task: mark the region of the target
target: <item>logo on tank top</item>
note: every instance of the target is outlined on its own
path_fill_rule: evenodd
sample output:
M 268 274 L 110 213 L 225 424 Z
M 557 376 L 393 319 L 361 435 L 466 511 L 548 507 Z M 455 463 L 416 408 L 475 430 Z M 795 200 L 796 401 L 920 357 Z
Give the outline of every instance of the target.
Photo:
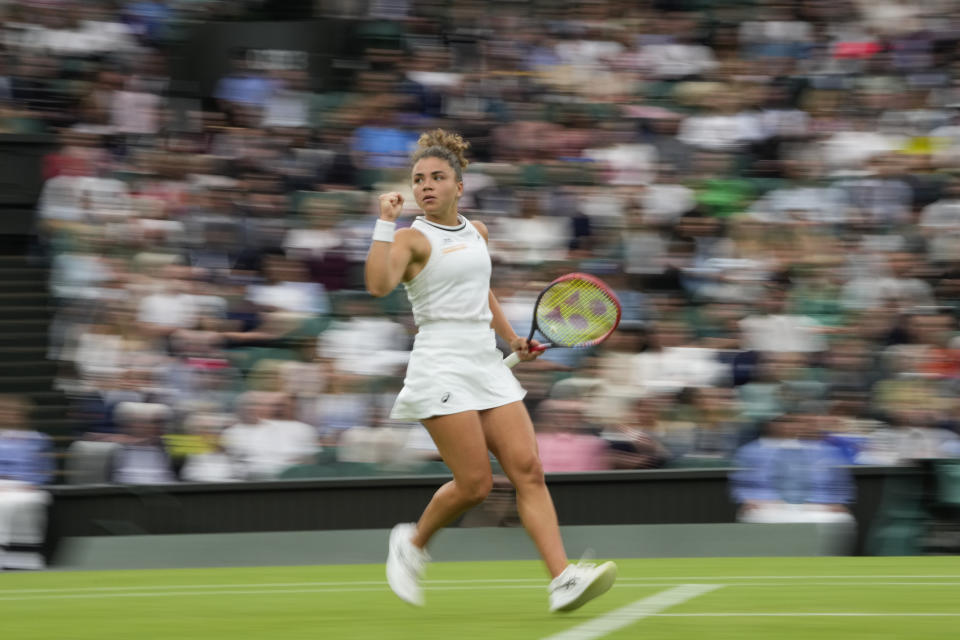
M 455 238 L 449 237 L 443 237 L 441 244 L 441 253 L 446 254 L 469 248 L 467 244 Z
M 441 401 L 442 403 L 446 403 L 449 399 L 451 395 L 450 392 L 445 392 L 441 397 Z

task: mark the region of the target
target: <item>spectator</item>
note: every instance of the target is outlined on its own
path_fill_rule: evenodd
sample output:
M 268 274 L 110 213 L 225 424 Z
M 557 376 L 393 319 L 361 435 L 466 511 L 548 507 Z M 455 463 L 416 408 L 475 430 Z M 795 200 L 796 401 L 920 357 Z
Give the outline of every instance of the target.
M 783 287 L 772 285 L 767 287 L 760 301 L 759 313 L 744 318 L 740 323 L 742 332 L 741 344 L 746 349 L 764 352 L 789 352 L 816 353 L 824 350 L 825 346 L 819 324 L 811 318 L 788 313 L 786 308 L 787 296 Z
M 960 437 L 943 425 L 944 413 L 949 403 L 929 380 L 902 373 L 879 382 L 874 388 L 875 406 L 882 411 L 887 424 L 872 431 L 855 460 L 859 464 L 909 464 L 918 460 L 960 457 Z M 900 367 L 908 371 L 916 370 L 916 365 L 910 361 L 920 357 L 914 347 L 900 346 L 893 349 L 893 357 L 901 359 Z
M 741 424 L 736 413 L 733 394 L 730 388 L 718 387 L 691 388 L 681 391 L 673 402 L 674 406 L 672 411 L 674 419 L 669 421 L 662 437 L 664 443 L 672 455 L 673 463 L 681 463 L 685 466 L 710 465 L 714 463 L 721 463 L 731 460 L 741 438 Z
M 643 469 L 660 467 L 671 458 L 671 453 L 661 441 L 662 429 L 658 415 L 661 405 L 657 398 L 644 398 L 636 401 L 626 419 L 604 429 L 600 436 L 609 443 L 612 469 Z
M 247 52 L 243 50 L 235 50 L 231 56 L 232 70 L 219 80 L 215 93 L 216 98 L 220 101 L 221 109 L 233 118 L 235 123 L 245 123 L 250 116 L 247 110 L 257 111 L 265 106 L 274 90 L 275 86 L 274 82 L 252 68 L 247 57 Z
M 244 473 L 239 461 L 231 457 L 227 451 L 222 440 L 223 418 L 216 414 L 198 413 L 190 415 L 185 422 L 185 430 L 198 436 L 201 441 L 202 450 L 187 456 L 181 471 L 181 479 L 190 482 L 224 482 L 244 480 Z
M 595 434 L 589 432 L 583 420 L 583 408 L 581 402 L 568 400 L 545 400 L 538 408 L 538 415 L 535 423 L 537 428 L 537 444 L 544 470 L 546 473 L 606 470 L 614 467 L 609 443 Z
M 163 436 L 167 429 L 171 414 L 170 410 L 164 405 L 152 403 L 121 402 L 115 409 L 116 419 L 123 431 L 111 438 L 120 445 L 113 458 L 112 482 L 122 484 L 165 484 L 177 482 L 177 478 L 174 472 L 172 460 L 163 441 Z
M 341 297 L 338 311 L 340 318 L 332 322 L 318 340 L 318 355 L 334 362 L 337 369 L 343 373 L 367 376 L 388 374 L 401 368 L 407 361 L 410 340 L 406 329 L 403 325 L 378 311 L 373 299 L 363 294 L 350 293 Z
M 239 462 L 240 472 L 248 479 L 265 479 L 274 477 L 288 467 L 307 462 L 319 449 L 316 429 L 295 419 L 292 398 L 282 393 L 249 392 L 242 400 L 240 422 L 226 429 L 221 437 L 229 457 Z
M 46 535 L 47 508 L 52 498 L 42 487 L 54 481 L 54 465 L 51 439 L 46 435 L 31 429 L 29 420 L 32 408 L 29 401 L 19 396 L 7 394 L 0 396 L 0 571 L 7 569 L 41 569 L 46 565 L 42 550 Z
M 953 262 L 956 256 L 960 254 L 960 179 L 954 178 L 945 187 L 941 198 L 926 206 L 922 211 L 918 222 L 920 231 L 926 238 L 928 242 L 927 246 L 928 258 L 932 263 L 939 264 Z
M 855 524 L 848 507 L 855 497 L 851 475 L 843 466 L 844 460 L 839 451 L 821 440 L 816 424 L 809 415 L 795 414 L 783 414 L 770 422 L 764 436 L 740 448 L 736 453 L 735 464 L 738 469 L 731 476 L 731 493 L 739 508 L 738 519 L 742 522 L 764 523 L 783 522 L 806 522 Z

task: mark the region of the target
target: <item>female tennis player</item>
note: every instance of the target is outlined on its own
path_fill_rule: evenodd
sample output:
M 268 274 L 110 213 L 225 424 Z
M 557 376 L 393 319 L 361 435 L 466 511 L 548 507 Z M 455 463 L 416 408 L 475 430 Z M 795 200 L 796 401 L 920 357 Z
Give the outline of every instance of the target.
M 366 288 L 375 296 L 385 296 L 403 281 L 418 329 L 403 385 L 390 417 L 423 422 L 454 478 L 437 490 L 417 523 L 399 524 L 391 531 L 386 572 L 391 589 L 404 601 L 422 607 L 424 599 L 420 582 L 429 558 L 425 548 L 434 534 L 470 508 L 484 501 L 492 487 L 492 475 L 488 451 L 495 455 L 516 490 L 519 515 L 553 578 L 548 587 L 550 611 L 572 611 L 611 588 L 617 568 L 611 561 L 597 566 L 586 563 L 570 564 L 566 556 L 552 499 L 548 491 L 538 454 L 532 422 L 522 402 L 525 392 L 504 362 L 496 346 L 495 331 L 523 361 L 537 358 L 539 343 L 516 335 L 490 289 L 491 262 L 487 248 L 488 231 L 484 224 L 471 222 L 458 213 L 458 202 L 463 193 L 462 170 L 468 165 L 463 153 L 469 145 L 459 135 L 438 129 L 420 136 L 418 149 L 412 156 L 412 186 L 416 204 L 423 212 L 408 229 L 394 229 L 405 200 L 399 192 L 380 195 L 380 209 L 365 267 Z

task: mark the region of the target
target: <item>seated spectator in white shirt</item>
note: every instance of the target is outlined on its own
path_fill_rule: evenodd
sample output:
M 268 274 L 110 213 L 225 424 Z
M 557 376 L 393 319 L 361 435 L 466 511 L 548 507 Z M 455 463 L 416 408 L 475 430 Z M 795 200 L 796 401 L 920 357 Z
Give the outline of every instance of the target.
M 888 424 L 872 431 L 854 461 L 858 464 L 890 465 L 911 464 L 918 460 L 960 457 L 960 436 L 939 423 L 947 413 L 953 401 L 946 398 L 936 385 L 935 379 L 920 372 L 924 359 L 924 348 L 920 345 L 896 345 L 887 349 L 884 361 L 888 377 L 873 386 L 874 404 L 885 418 Z
M 409 357 L 410 338 L 407 329 L 397 321 L 378 312 L 374 300 L 365 294 L 346 297 L 341 303 L 338 313 L 341 317 L 334 321 L 320 336 L 318 343 L 318 355 L 334 362 L 337 370 L 350 374 L 372 376 L 382 375 L 386 372 L 394 371 L 405 365 Z
M 742 332 L 741 343 L 744 349 L 765 352 L 819 352 L 825 350 L 825 343 L 819 323 L 807 316 L 786 313 L 786 293 L 780 285 L 770 285 L 760 300 L 762 305 L 758 312 L 741 320 L 740 327 Z
M 161 97 L 151 91 L 149 85 L 138 78 L 130 76 L 126 79 L 123 88 L 113 92 L 110 108 L 111 112 L 111 122 L 116 132 L 122 134 L 147 136 L 156 134 L 160 127 L 160 116 L 162 108 Z
M 266 128 L 293 128 L 306 127 L 310 125 L 310 107 L 311 97 L 308 84 L 309 78 L 304 70 L 288 70 L 280 73 L 280 77 L 264 103 L 262 126 Z
M 798 158 L 781 161 L 791 182 L 787 187 L 773 190 L 768 192 L 750 207 L 750 215 L 757 220 L 774 223 L 813 222 L 833 224 L 846 222 L 850 202 L 844 190 L 816 180 L 818 165 L 812 158 Z
M 316 430 L 310 425 L 293 418 L 293 399 L 286 394 L 261 392 L 245 395 L 242 401 L 241 422 L 225 429 L 222 437 L 225 449 L 231 457 L 240 460 L 245 467 L 246 477 L 250 479 L 265 479 L 275 477 L 286 468 L 310 461 L 319 448 Z
M 960 179 L 955 178 L 945 186 L 943 197 L 924 208 L 919 219 L 919 227 L 921 232 L 928 240 L 928 257 L 932 262 L 941 263 L 953 261 L 960 253 Z
M 567 256 L 571 237 L 570 219 L 543 215 L 539 202 L 534 194 L 525 194 L 520 204 L 521 208 L 519 217 L 501 218 L 492 221 L 495 229 L 492 233 L 491 254 L 509 264 L 526 265 L 538 265 L 548 261 L 564 260 Z
M 925 280 L 917 276 L 921 266 L 918 256 L 908 251 L 898 250 L 887 254 L 884 261 L 880 260 L 879 268 L 873 274 L 861 273 L 847 281 L 840 293 L 841 304 L 847 309 L 856 311 L 880 309 L 891 303 L 901 310 L 924 306 L 932 306 L 935 301 L 933 289 Z
M 641 47 L 637 60 L 640 67 L 649 70 L 652 77 L 667 79 L 677 79 L 704 74 L 717 66 L 717 62 L 711 49 L 705 46 L 675 42 L 660 44 L 649 44 Z
M 283 311 L 305 315 L 324 315 L 329 313 L 329 302 L 322 284 L 310 281 L 305 267 L 301 261 L 288 259 L 282 252 L 265 255 L 264 260 L 263 273 L 266 280 L 265 284 L 251 285 L 247 290 L 248 300 L 268 311 Z
M 662 321 L 651 327 L 647 339 L 647 349 L 633 356 L 633 383 L 636 388 L 636 395 L 643 396 L 654 394 L 677 392 L 687 387 L 709 386 L 721 382 L 725 373 L 725 368 L 717 358 L 716 350 L 697 346 L 685 324 L 678 321 Z
M 163 267 L 153 282 L 153 291 L 140 300 L 137 313 L 137 320 L 149 335 L 166 336 L 179 329 L 190 329 L 196 327 L 197 313 L 195 297 L 190 293 L 192 286 L 187 278 L 189 269 L 180 265 L 168 265 Z

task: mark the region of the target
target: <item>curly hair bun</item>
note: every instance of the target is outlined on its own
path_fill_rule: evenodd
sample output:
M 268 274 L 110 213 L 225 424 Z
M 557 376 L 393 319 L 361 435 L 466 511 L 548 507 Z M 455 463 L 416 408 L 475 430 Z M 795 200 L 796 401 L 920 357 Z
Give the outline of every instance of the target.
M 458 164 L 461 170 L 466 168 L 468 164 L 465 154 L 470 145 L 461 135 L 438 128 L 432 131 L 426 132 L 421 135 L 418 140 L 418 145 L 421 152 L 429 149 L 433 147 L 439 147 L 449 151 Z

